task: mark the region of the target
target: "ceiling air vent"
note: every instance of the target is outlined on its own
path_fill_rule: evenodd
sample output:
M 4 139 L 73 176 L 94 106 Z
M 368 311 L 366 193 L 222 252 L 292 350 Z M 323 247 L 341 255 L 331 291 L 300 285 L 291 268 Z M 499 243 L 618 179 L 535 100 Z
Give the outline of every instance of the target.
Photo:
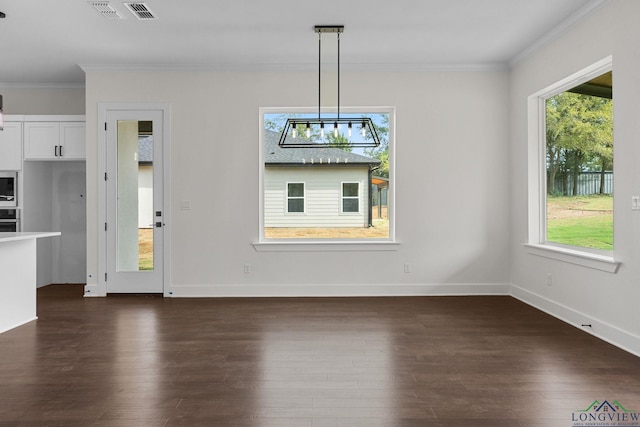
M 125 18 L 109 4 L 109 2 L 90 1 L 91 5 L 104 17 L 108 19 L 120 20 Z
M 125 2 L 124 5 L 140 20 L 155 20 L 156 16 L 152 12 L 145 3 L 135 3 Z

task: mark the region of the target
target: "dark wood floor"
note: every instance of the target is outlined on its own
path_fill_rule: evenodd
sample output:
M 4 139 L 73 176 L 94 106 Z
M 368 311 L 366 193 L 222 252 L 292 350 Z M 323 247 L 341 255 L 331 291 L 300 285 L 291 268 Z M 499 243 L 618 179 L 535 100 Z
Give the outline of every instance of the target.
M 0 335 L 0 426 L 61 426 L 199 426 L 322 427 L 433 426 L 456 427 L 571 426 L 572 412 L 587 408 L 595 400 L 618 400 L 628 408 L 640 409 L 640 359 L 508 297 L 329 298 L 281 299 L 164 299 L 160 297 L 122 296 L 90 299 L 82 298 L 82 286 L 54 286 L 38 290 L 38 320 Z

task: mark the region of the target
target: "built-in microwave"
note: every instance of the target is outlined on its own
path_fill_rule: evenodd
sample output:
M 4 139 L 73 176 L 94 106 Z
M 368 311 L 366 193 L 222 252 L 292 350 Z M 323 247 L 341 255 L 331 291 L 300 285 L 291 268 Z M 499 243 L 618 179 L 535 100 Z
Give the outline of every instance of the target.
M 17 206 L 17 172 L 0 172 L 0 206 L 10 206 L 12 207 Z

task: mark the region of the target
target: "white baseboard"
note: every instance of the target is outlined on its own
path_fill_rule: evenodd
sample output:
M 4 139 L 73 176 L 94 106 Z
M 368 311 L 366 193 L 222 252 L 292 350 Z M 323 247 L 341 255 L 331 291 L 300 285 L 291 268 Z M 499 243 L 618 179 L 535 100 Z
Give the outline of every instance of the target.
M 32 318 L 14 325 L 6 327 L 3 327 L 0 331 L 0 333 L 3 333 L 16 328 L 24 325 L 38 319 L 37 315 L 36 317 Z
M 478 283 L 480 284 L 398 284 L 394 285 L 382 284 L 333 284 L 311 285 L 246 285 L 242 284 L 228 285 L 175 285 L 165 292 L 165 296 L 172 297 L 336 297 L 423 296 L 510 295 L 510 284 L 497 283 L 493 284 Z
M 511 285 L 511 296 L 529 305 L 563 321 L 598 338 L 637 356 L 640 356 L 640 337 L 588 315 L 539 295 L 514 285 Z M 590 327 L 581 325 L 591 325 Z

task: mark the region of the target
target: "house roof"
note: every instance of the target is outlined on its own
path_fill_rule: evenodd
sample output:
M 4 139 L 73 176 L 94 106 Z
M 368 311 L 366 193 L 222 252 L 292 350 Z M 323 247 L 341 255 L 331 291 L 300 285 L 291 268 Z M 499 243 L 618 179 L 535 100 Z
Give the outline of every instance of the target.
M 362 165 L 377 166 L 382 162 L 376 159 L 345 151 L 339 148 L 321 146 L 306 148 L 295 148 L 291 147 L 283 148 L 278 145 L 280 133 L 269 130 L 264 130 L 264 153 L 265 165 L 269 166 L 286 165 L 324 165 L 329 166 Z

